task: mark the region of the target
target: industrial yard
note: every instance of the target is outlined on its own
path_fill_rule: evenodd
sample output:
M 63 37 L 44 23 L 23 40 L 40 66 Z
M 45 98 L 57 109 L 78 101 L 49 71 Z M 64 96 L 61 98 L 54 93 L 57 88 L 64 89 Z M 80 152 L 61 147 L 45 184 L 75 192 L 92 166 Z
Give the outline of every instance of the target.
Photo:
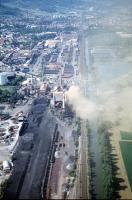
M 131 111 L 132 94 L 131 90 L 132 84 L 132 70 L 131 72 L 132 54 L 131 48 L 132 40 L 131 11 L 132 7 L 129 0 L 123 1 L 115 0 L 114 2 L 101 0 L 100 2 L 84 0 L 76 1 L 63 1 L 60 3 L 56 0 L 46 3 L 39 0 L 35 1 L 27 1 L 5 0 L 1 0 L 0 15 L 1 15 L 0 58 L 0 199 L 132 199 L 132 175 L 131 171 L 132 165 L 131 153 L 132 127 L 131 123 L 132 119 Z
M 12 199 L 17 198 L 30 198 L 34 197 L 39 199 L 41 194 L 40 190 L 40 186 L 42 183 L 42 178 L 47 162 L 49 152 L 49 148 L 52 140 L 55 129 L 56 123 L 55 119 L 51 117 L 48 113 L 47 108 L 47 104 L 46 99 L 36 99 L 34 103 L 34 105 L 31 109 L 32 114 L 28 119 L 28 128 L 25 128 L 22 132 L 18 142 L 18 146 L 13 156 L 14 162 L 14 169 L 10 178 L 9 181 L 11 184 L 8 189 L 7 192 L 7 198 L 12 197 Z M 45 120 L 45 115 L 47 116 Z M 21 168 L 18 166 L 22 166 Z M 42 131 L 45 130 L 44 132 Z M 38 172 L 39 169 L 39 174 Z M 29 182 L 30 179 L 30 184 Z
M 78 127 L 74 111 L 72 111 L 71 106 L 67 104 L 67 100 L 66 93 L 71 85 L 78 80 L 79 74 L 78 67 L 79 57 L 78 34 L 75 30 L 74 32 L 64 33 L 52 33 L 51 39 L 47 32 L 48 39 L 35 43 L 32 50 L 22 50 L 18 52 L 17 49 L 7 56 L 3 59 L 4 54 L 6 50 L 6 45 L 2 44 L 4 47 L 2 53 L 1 71 L 0 76 L 1 102 L 1 122 L 0 126 L 1 136 L 0 147 L 3 153 L 2 153 L 0 158 L 1 164 L 1 171 L 0 182 L 5 185 L 4 194 L 2 193 L 3 197 L 9 199 L 26 199 L 57 198 L 61 199 L 69 195 L 74 185 L 76 177 L 77 154 L 76 149 L 76 143 L 78 143 L 78 138 L 74 137 Z M 44 20 L 57 21 L 57 18 L 48 17 Z M 9 36 L 11 44 L 14 42 L 14 36 Z M 65 22 L 59 21 L 58 26 L 62 23 L 65 29 Z M 73 27 L 77 22 L 73 20 Z M 13 95 L 12 101 L 10 100 L 12 95 Z

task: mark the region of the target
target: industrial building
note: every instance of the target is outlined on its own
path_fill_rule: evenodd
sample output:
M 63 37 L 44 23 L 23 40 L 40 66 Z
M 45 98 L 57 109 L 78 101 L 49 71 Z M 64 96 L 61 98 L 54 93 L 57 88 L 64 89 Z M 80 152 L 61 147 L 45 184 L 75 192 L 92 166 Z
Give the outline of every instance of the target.
M 69 64 L 65 64 L 63 74 L 63 78 L 68 78 L 73 76 L 74 74 L 74 67 L 73 66 Z
M 61 108 L 63 108 L 64 110 L 65 106 L 65 93 L 61 91 L 57 91 L 53 92 L 53 101 L 54 107 Z
M 54 48 L 56 47 L 56 44 L 60 41 L 56 40 L 47 40 L 45 43 L 45 47 Z
M 44 74 L 58 74 L 59 73 L 59 69 L 53 68 L 55 69 L 50 69 L 47 67 L 45 67 L 44 70 Z
M 11 166 L 8 160 L 4 160 L 6 161 L 3 161 L 3 170 L 5 173 L 9 173 L 11 169 Z

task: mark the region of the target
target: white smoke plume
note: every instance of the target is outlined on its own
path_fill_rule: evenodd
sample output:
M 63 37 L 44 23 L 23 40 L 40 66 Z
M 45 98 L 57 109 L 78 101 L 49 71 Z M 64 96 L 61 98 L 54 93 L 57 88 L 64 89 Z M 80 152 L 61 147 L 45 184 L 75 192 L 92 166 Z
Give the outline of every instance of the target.
M 81 91 L 79 87 L 77 86 L 71 86 L 69 90 L 66 93 L 67 100 L 70 105 L 72 105 L 73 109 L 76 113 L 77 116 L 82 118 L 83 119 L 90 119 L 94 118 L 96 112 L 97 106 L 91 101 L 84 96 Z
M 119 92 L 115 86 L 111 88 L 111 87 L 107 90 L 103 90 L 102 95 L 96 99 L 96 103 L 89 99 L 85 97 L 78 86 L 71 86 L 69 90 L 68 90 L 66 94 L 67 100 L 70 105 L 72 105 L 73 110 L 75 111 L 77 116 L 81 117 L 83 119 L 93 120 L 97 122 L 98 121 L 110 121 L 114 123 L 118 122 L 120 124 L 120 128 L 125 129 L 131 130 L 132 128 L 132 92 L 131 87 L 126 87 L 124 88 Z

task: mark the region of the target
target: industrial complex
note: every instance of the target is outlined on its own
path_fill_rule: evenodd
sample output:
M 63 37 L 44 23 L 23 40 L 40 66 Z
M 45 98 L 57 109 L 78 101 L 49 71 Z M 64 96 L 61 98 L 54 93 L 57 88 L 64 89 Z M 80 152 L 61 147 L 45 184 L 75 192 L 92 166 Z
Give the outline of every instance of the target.
M 132 159 L 131 155 L 132 147 L 132 112 L 131 108 L 132 96 L 131 90 L 132 86 L 132 73 L 131 69 L 132 57 L 132 53 L 131 49 L 132 43 L 131 4 L 129 0 L 123 2 L 116 0 L 112 2 L 103 0 L 98 1 L 80 0 L 73 1 L 67 0 L 60 1 L 56 0 L 45 1 L 37 0 L 32 1 L 6 0 L 1 0 L 0 11 L 0 20 L 1 24 L 0 37 L 0 200 L 7 199 L 132 199 Z

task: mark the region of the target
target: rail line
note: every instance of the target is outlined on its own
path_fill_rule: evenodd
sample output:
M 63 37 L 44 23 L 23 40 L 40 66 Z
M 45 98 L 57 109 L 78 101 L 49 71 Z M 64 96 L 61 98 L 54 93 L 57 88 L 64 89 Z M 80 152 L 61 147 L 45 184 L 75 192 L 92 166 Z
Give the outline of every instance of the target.
M 51 143 L 49 154 L 46 167 L 44 177 L 42 181 L 41 190 L 41 195 L 42 199 L 49 199 L 49 194 L 48 183 L 50 178 L 52 167 L 52 163 L 54 163 L 54 155 L 56 148 L 56 144 L 55 144 L 58 139 L 59 135 L 58 128 L 58 124 L 56 124 L 54 134 L 53 139 Z

